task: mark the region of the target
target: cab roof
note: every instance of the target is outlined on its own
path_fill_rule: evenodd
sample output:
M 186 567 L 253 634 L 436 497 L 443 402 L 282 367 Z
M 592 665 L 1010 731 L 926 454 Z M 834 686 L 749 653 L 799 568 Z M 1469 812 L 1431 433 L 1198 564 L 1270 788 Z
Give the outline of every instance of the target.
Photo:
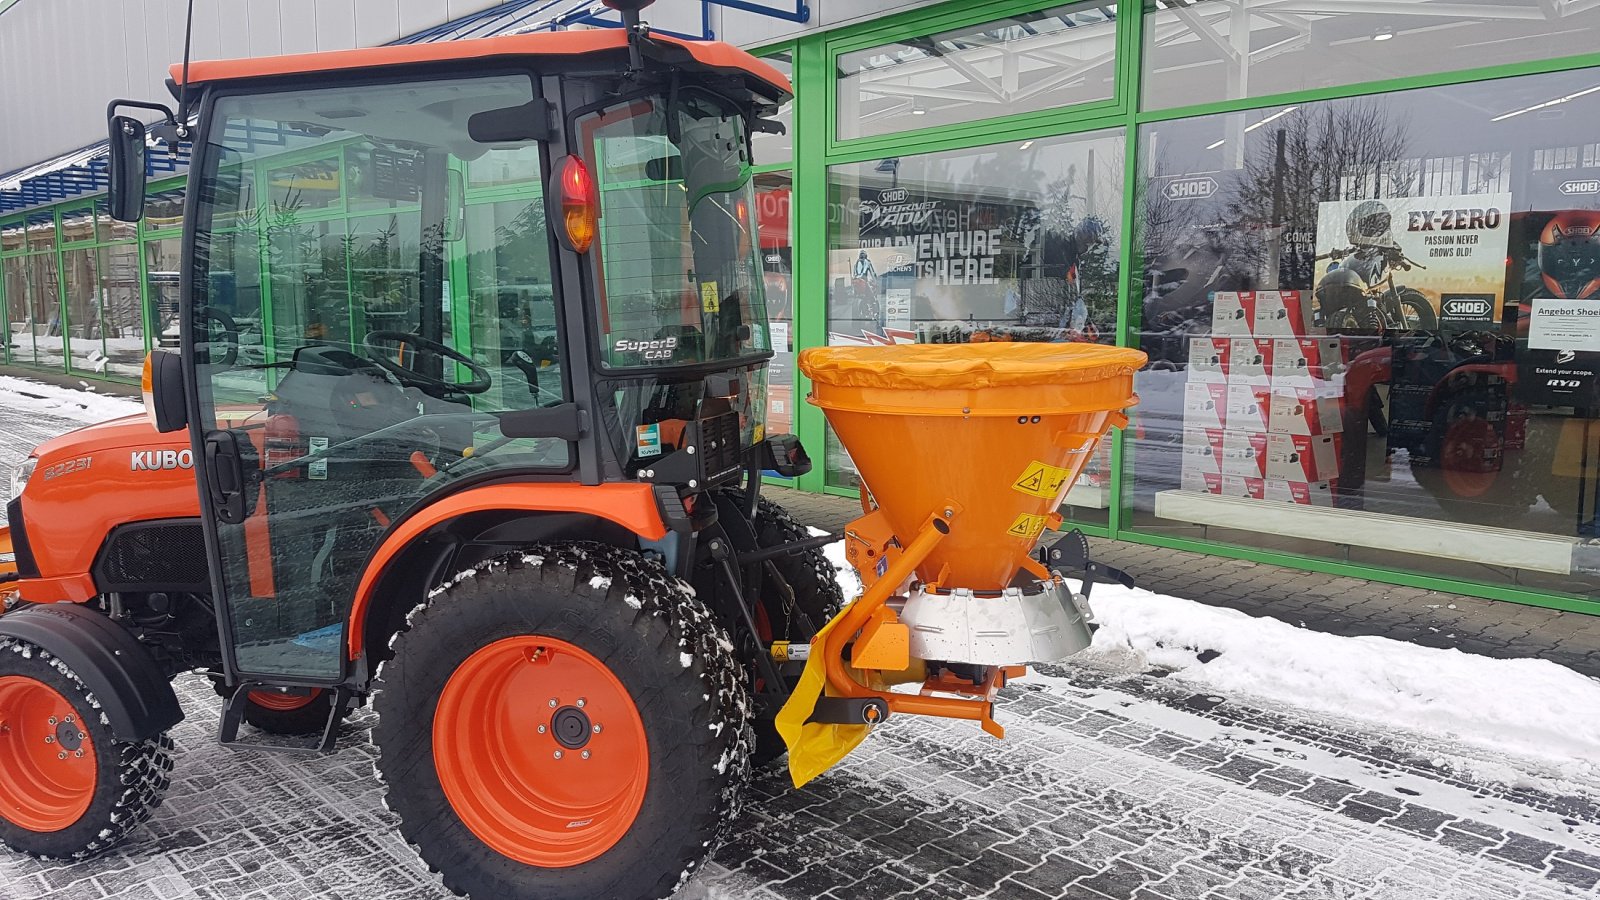
M 264 77 L 289 76 L 370 68 L 490 59 L 501 57 L 572 57 L 627 49 L 627 35 L 622 29 L 597 29 L 576 31 L 524 33 L 477 39 L 398 45 L 323 52 L 222 60 L 191 61 L 189 68 L 188 84 Z M 721 42 L 693 41 L 652 33 L 649 40 L 683 48 L 695 62 L 712 71 L 745 74 L 767 89 L 758 91 L 778 103 L 793 95 L 790 80 L 774 67 L 743 50 Z M 183 64 L 175 64 L 168 69 L 174 89 L 184 84 Z

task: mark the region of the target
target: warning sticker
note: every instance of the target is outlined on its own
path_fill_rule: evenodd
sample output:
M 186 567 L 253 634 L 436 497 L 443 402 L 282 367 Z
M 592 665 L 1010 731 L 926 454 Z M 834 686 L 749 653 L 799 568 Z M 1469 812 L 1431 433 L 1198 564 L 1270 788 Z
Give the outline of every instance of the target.
M 1009 527 L 1006 533 L 1011 536 L 1032 539 L 1037 537 L 1044 529 L 1047 523 L 1045 515 L 1020 514 Z
M 1054 499 L 1070 474 L 1068 469 L 1051 466 L 1036 460 L 1028 465 L 1023 472 L 1014 482 L 1014 489 L 1023 493 L 1047 499 Z
M 714 281 L 706 281 L 701 283 L 700 288 L 702 307 L 703 313 L 714 314 L 720 313 L 720 296 L 718 284 Z

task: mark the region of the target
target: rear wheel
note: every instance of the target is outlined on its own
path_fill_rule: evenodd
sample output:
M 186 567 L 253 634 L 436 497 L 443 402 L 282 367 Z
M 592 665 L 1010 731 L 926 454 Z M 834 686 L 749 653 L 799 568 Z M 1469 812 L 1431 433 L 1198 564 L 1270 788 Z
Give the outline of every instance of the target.
M 101 707 L 75 673 L 57 658 L 34 645 L 0 638 L 0 841 L 14 849 L 42 857 L 68 859 L 89 857 L 116 845 L 160 805 L 172 767 L 172 744 L 164 734 L 152 740 L 118 741 L 102 718 Z
M 487 898 L 532 896 L 665 897 L 673 893 L 720 842 L 738 811 L 753 741 L 746 693 L 726 635 L 686 585 L 637 553 L 594 543 L 540 547 L 498 558 L 457 579 L 411 614 L 376 682 L 378 767 L 403 833 L 454 892 Z
M 287 694 L 268 690 L 254 690 L 249 693 L 243 716 L 245 722 L 268 734 L 288 736 L 298 736 L 323 732 L 330 715 L 335 693 L 317 687 L 306 695 Z M 215 691 L 226 700 L 232 691 L 220 681 L 212 681 Z M 353 710 L 347 706 L 342 717 L 347 718 Z

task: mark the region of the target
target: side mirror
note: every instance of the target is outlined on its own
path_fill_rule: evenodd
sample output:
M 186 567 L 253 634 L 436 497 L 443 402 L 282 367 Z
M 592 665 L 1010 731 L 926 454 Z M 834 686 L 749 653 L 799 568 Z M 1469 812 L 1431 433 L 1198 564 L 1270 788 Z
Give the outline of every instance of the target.
M 143 217 L 146 181 L 146 128 L 139 120 L 126 116 L 110 116 L 109 121 L 109 213 L 115 220 L 134 223 Z
M 142 376 L 142 395 L 147 418 L 158 433 L 170 433 L 186 427 L 187 423 L 183 375 L 180 355 L 158 348 L 147 355 Z

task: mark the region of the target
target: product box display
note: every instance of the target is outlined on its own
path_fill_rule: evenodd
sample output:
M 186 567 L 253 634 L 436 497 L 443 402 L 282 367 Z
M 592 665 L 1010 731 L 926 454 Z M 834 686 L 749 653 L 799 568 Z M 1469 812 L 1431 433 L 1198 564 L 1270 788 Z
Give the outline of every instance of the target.
M 1224 451 L 1224 439 L 1225 431 L 1215 428 L 1196 428 L 1186 427 L 1183 434 L 1182 457 L 1182 470 L 1185 474 L 1192 472 L 1198 473 L 1221 474 Z
M 1226 430 L 1223 434 L 1221 474 L 1255 477 L 1264 477 L 1267 473 L 1268 435 L 1261 432 Z
M 1260 291 L 1254 293 L 1252 334 L 1258 337 L 1291 337 L 1306 334 L 1309 319 L 1303 306 L 1301 291 Z
M 1190 339 L 1188 371 L 1189 382 L 1224 383 L 1227 379 L 1231 341 L 1225 338 L 1198 337 Z
M 1265 499 L 1265 479 L 1256 477 L 1234 476 L 1223 475 L 1220 494 L 1223 496 L 1258 500 Z
M 1226 359 L 1226 380 L 1231 384 L 1245 384 L 1267 387 L 1271 384 L 1271 371 L 1274 347 L 1274 340 L 1267 338 L 1252 338 L 1230 338 L 1230 349 Z
M 1319 435 L 1336 433 L 1342 430 L 1342 410 L 1339 396 L 1322 389 L 1298 388 L 1273 388 L 1270 402 L 1269 430 L 1275 433 L 1295 435 Z
M 1215 384 L 1191 381 L 1186 383 L 1183 420 L 1185 427 L 1222 429 L 1224 425 L 1228 393 L 1227 385 L 1219 383 Z
M 1276 478 L 1266 478 L 1264 486 L 1264 500 L 1293 503 L 1303 505 L 1329 507 L 1334 505 L 1334 486 L 1328 481 L 1314 482 L 1295 481 Z
M 1338 384 L 1342 382 L 1346 367 L 1340 337 L 1289 337 L 1273 339 L 1270 374 L 1273 386 L 1302 387 L 1314 387 L 1320 384 Z
M 1213 494 L 1222 494 L 1222 475 L 1213 473 L 1192 472 L 1186 468 L 1181 475 L 1180 486 L 1182 490 Z
M 1269 419 L 1268 408 L 1272 391 L 1265 387 L 1247 384 L 1229 384 L 1227 388 L 1226 403 L 1224 419 L 1227 428 L 1231 430 L 1253 432 L 1264 432 L 1269 430 Z
M 1338 454 L 1334 435 L 1310 435 L 1275 433 L 1266 436 L 1263 473 L 1266 477 L 1294 482 L 1316 482 L 1336 479 L 1338 474 Z
M 1306 308 L 1309 298 L 1300 291 L 1219 291 L 1214 293 L 1212 332 L 1214 336 L 1240 337 L 1253 335 L 1259 337 L 1291 337 L 1308 334 L 1309 316 Z

